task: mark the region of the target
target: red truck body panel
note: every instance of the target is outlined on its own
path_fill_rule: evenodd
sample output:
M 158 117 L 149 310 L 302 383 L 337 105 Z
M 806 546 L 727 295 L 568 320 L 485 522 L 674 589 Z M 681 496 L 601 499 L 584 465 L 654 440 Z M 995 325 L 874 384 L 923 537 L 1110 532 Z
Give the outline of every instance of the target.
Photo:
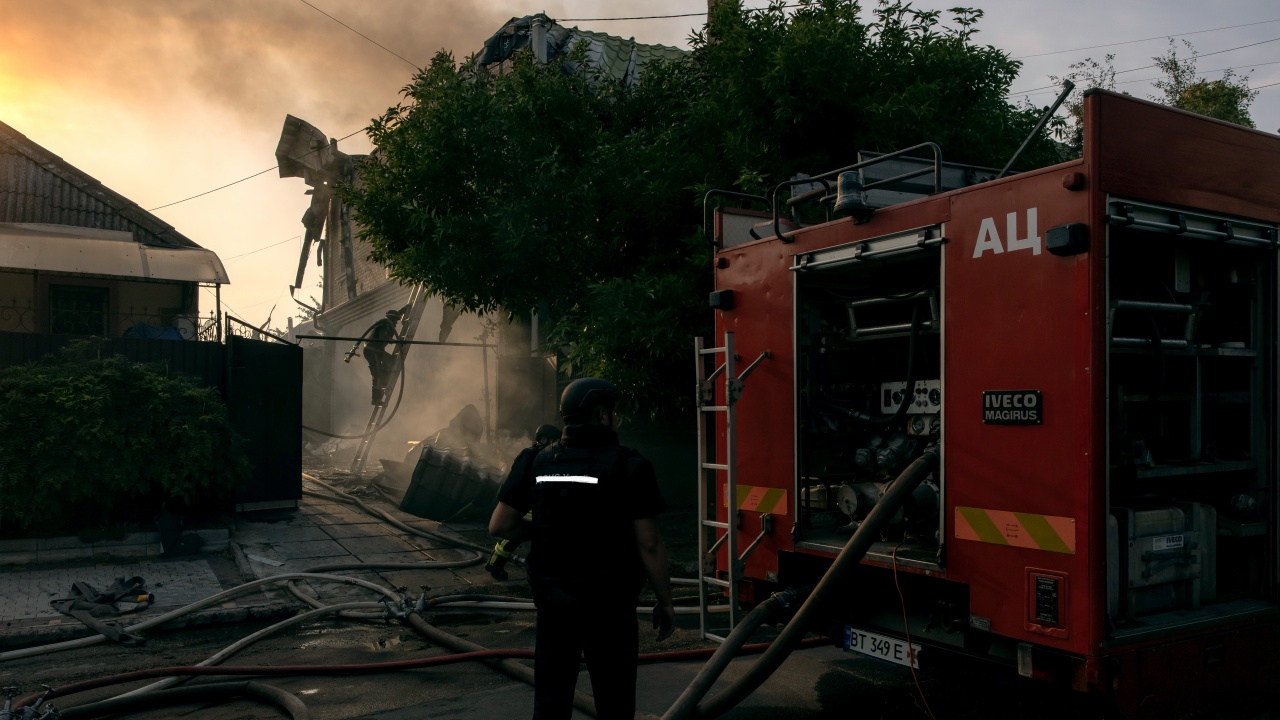
M 802 405 L 797 264 L 809 254 L 932 227 L 946 239 L 939 252 L 941 447 L 938 561 L 897 568 L 967 589 L 969 628 L 1079 660 L 1071 683 L 1123 695 L 1131 709 L 1194 678 L 1193 661 L 1170 671 L 1170 658 L 1203 656 L 1224 642 L 1231 647 L 1232 682 L 1249 686 L 1277 679 L 1276 542 L 1275 421 L 1263 428 L 1259 477 L 1270 484 L 1263 589 L 1252 594 L 1267 610 L 1125 640 L 1112 635 L 1117 588 L 1108 589 L 1108 524 L 1114 534 L 1120 500 L 1109 498 L 1109 438 L 1109 335 L 1109 256 L 1113 255 L 1115 198 L 1236 217 L 1260 224 L 1280 222 L 1280 186 L 1274 178 L 1280 163 L 1280 138 L 1110 93 L 1092 92 L 1085 100 L 1085 151 L 1082 159 L 876 210 L 860 224 L 849 217 L 796 230 L 785 243 L 771 237 L 718 249 L 715 289 L 733 291 L 733 307 L 716 311 L 716 338 L 732 331 L 740 364 L 771 353 L 754 371 L 738 402 L 735 436 L 737 485 L 787 492 L 786 502 L 772 511 L 775 527 L 746 561 L 745 578 L 776 584 L 786 557 L 835 556 L 804 541 L 800 489 Z M 983 393 L 1038 390 L 1039 422 L 1029 425 L 988 423 Z M 1049 229 L 1074 226 L 1087 237 L 1083 251 L 1055 255 L 1046 247 Z M 737 546 L 746 547 L 761 531 L 761 511 L 740 510 Z M 1061 613 L 1047 622 L 1036 602 L 1056 596 Z M 729 517 L 723 483 L 716 481 L 719 521 Z M 724 454 L 726 430 L 723 420 L 716 427 L 716 450 Z M 1037 595 L 1037 584 L 1047 577 L 1054 595 Z M 1272 378 L 1252 387 L 1275 397 Z M 1274 314 L 1268 310 L 1265 330 L 1275 339 Z M 1274 252 L 1257 267 L 1274 273 Z M 863 561 L 884 568 L 884 558 Z M 717 566 L 728 567 L 723 548 Z M 1273 379 L 1275 366 L 1262 364 Z

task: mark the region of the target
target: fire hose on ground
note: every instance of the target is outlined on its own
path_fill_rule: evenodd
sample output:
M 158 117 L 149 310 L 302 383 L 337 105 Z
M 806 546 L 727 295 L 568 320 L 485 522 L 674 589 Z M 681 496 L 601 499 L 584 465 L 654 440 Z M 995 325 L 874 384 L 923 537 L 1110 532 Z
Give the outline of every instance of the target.
M 804 591 L 789 591 L 775 595 L 747 616 L 730 635 L 674 705 L 662 716 L 662 720 L 684 720 L 688 718 L 713 718 L 732 708 L 755 690 L 780 667 L 793 650 L 803 645 L 808 623 L 821 609 L 829 590 L 843 580 L 845 575 L 858 565 L 899 507 L 936 467 L 938 459 L 937 451 L 931 447 L 896 478 L 880 501 L 849 540 L 826 573 L 782 631 L 751 668 L 723 691 L 702 703 L 703 698 L 736 654 L 741 650 L 750 634 L 779 611 L 786 611 Z M 405 614 L 404 619 L 412 628 L 426 639 L 459 652 L 472 653 L 485 652 L 483 647 L 449 634 L 427 623 L 415 608 Z M 237 642 L 201 665 L 206 667 L 276 630 L 314 616 L 371 603 L 348 603 L 323 607 L 267 628 Z M 154 626 L 264 582 L 255 581 L 130 628 L 134 630 Z M 532 670 L 511 660 L 485 655 L 474 657 L 496 664 L 499 670 L 520 680 L 533 683 Z M 310 577 L 335 580 L 370 587 L 386 595 L 390 590 L 353 578 L 297 573 L 265 579 L 269 581 L 292 577 Z M 575 693 L 575 707 L 594 715 L 594 700 L 582 693 Z M 57 644 L 61 650 L 74 643 L 93 644 L 105 638 L 97 637 Z M 129 698 L 161 685 L 157 683 L 107 702 Z M 0 660 L 29 656 L 22 651 L 0 654 Z M 19 709 L 38 698 L 31 696 L 16 704 Z M 48 652 L 55 646 L 33 649 Z M 153 696 L 146 693 L 137 699 Z
M 303 493 L 312 496 L 341 501 L 348 504 L 354 504 L 369 515 L 383 520 L 402 530 L 415 535 L 448 543 L 455 547 L 472 550 L 486 557 L 491 548 L 436 532 L 411 526 L 403 522 L 386 512 L 368 505 L 358 498 L 312 476 L 303 473 L 304 478 L 324 488 L 332 493 L 332 497 L 304 489 Z
M 155 678 L 174 676 L 201 677 L 233 676 L 248 677 L 349 676 L 409 671 L 477 661 L 508 659 L 533 659 L 535 651 L 527 649 L 492 649 L 475 652 L 466 652 L 407 660 L 375 663 L 319 665 L 227 666 L 172 666 L 121 673 L 68 684 L 51 690 L 46 699 L 58 699 L 95 689 Z M 643 654 L 638 657 L 640 664 L 690 661 L 710 658 L 722 649 L 706 648 Z M 769 647 L 768 642 L 743 645 L 737 655 L 759 654 Z M 816 647 L 830 644 L 829 638 L 815 637 L 801 641 L 801 647 Z M 89 706 L 76 706 L 61 713 L 69 719 L 71 714 Z M 14 703 L 19 708 L 24 707 L 36 697 L 32 696 Z M 217 685 L 199 685 L 192 688 L 209 688 Z M 167 689 L 156 694 L 175 692 Z
M 310 715 L 304 703 L 295 695 L 277 687 L 251 681 L 216 683 L 159 691 L 140 696 L 127 695 L 69 708 L 60 712 L 62 720 L 84 720 L 210 700 L 221 701 L 231 697 L 246 697 L 277 706 L 289 714 L 293 720 L 309 720 Z
M 804 636 L 808 622 L 821 609 L 831 588 L 837 586 L 852 569 L 856 568 L 897 511 L 921 482 L 933 472 L 939 461 L 937 449 L 930 447 L 895 479 L 881 499 L 849 540 L 800 608 L 753 666 L 723 691 L 704 702 L 688 692 L 663 715 L 663 720 L 682 720 L 686 718 L 714 718 L 735 706 L 759 687 L 786 659 Z M 715 678 L 709 680 L 697 678 L 691 686 L 710 688 Z M 714 669 L 710 662 L 703 673 L 709 673 Z
M 286 628 L 326 614 L 339 614 L 354 610 L 380 609 L 379 618 L 398 617 L 452 605 L 472 610 L 535 610 L 534 604 L 513 597 L 476 594 L 461 594 L 427 598 L 425 593 L 415 602 L 406 596 L 371 582 L 344 576 L 331 575 L 320 571 L 356 568 L 364 570 L 375 569 L 435 569 L 454 567 L 468 561 L 448 561 L 444 562 L 362 564 L 338 564 L 318 566 L 301 573 L 290 573 L 251 582 L 152 620 L 128 628 L 133 631 L 144 625 L 151 627 L 229 596 L 271 581 L 286 580 L 291 584 L 298 579 L 326 580 L 356 585 L 374 590 L 385 598 L 382 602 L 355 602 L 327 606 L 317 599 L 302 595 L 316 609 L 269 626 L 240 640 L 199 664 L 198 668 L 212 666 L 264 638 Z M 102 641 L 102 635 L 79 640 L 13 652 L 0 659 L 13 659 L 90 645 Z M 175 684 L 179 680 L 171 677 L 157 683 L 131 691 L 120 697 L 148 694 Z M 697 612 L 698 608 L 678 608 L 685 613 Z M 387 599 L 401 603 L 397 611 Z M 652 608 L 637 608 L 637 612 L 651 612 Z M 34 696 L 23 700 L 27 702 L 34 700 Z

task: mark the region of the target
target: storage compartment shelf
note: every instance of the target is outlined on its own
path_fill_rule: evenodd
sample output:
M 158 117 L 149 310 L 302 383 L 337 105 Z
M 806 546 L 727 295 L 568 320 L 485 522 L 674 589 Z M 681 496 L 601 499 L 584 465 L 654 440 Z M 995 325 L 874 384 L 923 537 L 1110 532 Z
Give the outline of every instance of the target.
M 1141 479 L 1228 472 L 1257 469 L 1257 462 L 1250 460 L 1243 460 L 1239 461 L 1213 462 L 1200 462 L 1181 465 L 1158 465 L 1154 467 L 1140 468 L 1136 469 L 1136 476 Z
M 1253 358 L 1258 356 L 1255 350 L 1236 348 L 1201 348 L 1193 350 L 1186 349 L 1165 347 L 1162 351 L 1163 355 L 1172 356 L 1228 357 Z M 1111 347 L 1109 353 L 1119 355 L 1153 355 L 1156 351 L 1151 347 Z
M 1217 532 L 1219 536 L 1240 537 L 1265 537 L 1267 533 L 1267 523 L 1263 521 L 1248 522 L 1224 517 L 1219 518 Z

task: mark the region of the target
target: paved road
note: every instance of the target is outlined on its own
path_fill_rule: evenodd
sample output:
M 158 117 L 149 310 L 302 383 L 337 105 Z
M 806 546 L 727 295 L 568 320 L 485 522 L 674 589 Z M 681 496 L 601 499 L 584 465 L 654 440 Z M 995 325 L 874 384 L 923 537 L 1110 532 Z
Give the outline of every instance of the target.
M 1105 717 L 1074 696 L 979 665 L 921 670 L 918 686 L 908 670 L 827 647 L 796 652 L 769 681 L 741 705 L 723 716 L 728 720 L 817 720 L 821 719 L 964 720 L 1087 720 Z M 266 681 L 300 695 L 316 720 L 344 720 L 348 718 L 488 720 L 529 716 L 533 690 L 482 665 L 470 664 L 376 676 L 279 678 Z M 302 511 L 270 522 L 242 522 L 236 535 L 256 572 L 270 574 L 331 562 L 445 559 L 452 553 L 416 537 L 399 534 L 346 507 L 322 502 L 307 502 Z M 145 668 L 196 664 L 267 623 L 251 623 L 153 634 L 143 649 L 105 645 L 0 664 L 0 686 L 16 685 L 28 690 Z M 424 642 L 405 626 L 323 619 L 263 640 L 228 661 L 245 665 L 373 663 L 444 654 L 444 650 Z M 431 620 L 448 631 L 487 648 L 532 648 L 534 637 L 531 613 L 484 615 L 440 612 Z M 494 584 L 481 567 L 457 569 L 364 571 L 361 576 L 388 586 L 430 584 L 433 594 L 460 591 L 513 594 L 526 588 L 518 569 L 506 584 Z M 0 606 L 44 611 L 49 594 L 64 591 L 73 579 L 108 579 L 136 572 L 126 567 L 99 566 L 63 577 L 68 570 L 29 571 L 17 585 L 11 576 L 2 587 L 30 588 L 1 602 Z M 640 711 L 660 715 L 687 686 L 701 666 L 698 662 L 642 666 L 638 685 Z M 179 590 L 202 596 L 229 582 L 208 574 L 209 557 L 189 567 L 173 563 L 166 568 L 187 579 L 160 577 L 158 563 L 139 572 L 173 599 Z M 240 701 L 216 705 L 166 709 L 146 717 L 195 717 L 222 720 L 281 717 L 275 709 Z M 642 633 L 642 653 L 711 646 L 697 638 L 695 616 L 682 616 L 676 635 L 661 645 Z M 313 589 L 329 603 L 366 595 L 361 589 L 327 584 Z M 142 684 L 133 684 L 76 695 L 66 706 L 101 699 Z M 1280 720 L 1264 715 L 1223 711 L 1196 720 Z M 744 672 L 755 659 L 750 657 L 734 661 L 713 693 Z M 482 525 L 477 525 L 472 540 L 488 541 Z M 589 681 L 583 672 L 579 687 L 589 692 Z M 286 598 L 279 587 L 265 593 Z
M 726 720 L 810 720 L 842 718 L 926 720 L 931 716 L 921 699 L 921 691 L 937 720 L 1037 719 L 1058 720 L 1104 717 L 1084 706 L 1079 699 L 1018 678 L 994 677 L 981 668 L 922 674 L 919 691 L 906 669 L 844 653 L 836 648 L 815 648 L 796 653 L 761 689 L 725 716 Z M 274 679 L 266 681 L 300 695 L 317 720 L 354 718 L 482 720 L 528 717 L 532 704 L 532 690 L 483 666 L 472 664 L 378 676 Z M 196 663 L 260 626 L 244 624 L 230 627 L 189 629 L 153 637 L 146 647 L 134 649 L 101 646 L 0 664 L 0 685 L 16 684 L 32 690 L 41 682 L 53 685 L 141 668 Z M 260 665 L 381 662 L 443 653 L 401 626 L 346 622 L 319 622 L 264 641 L 237 655 L 231 663 Z M 523 613 L 506 616 L 437 617 L 437 623 L 451 632 L 487 647 L 532 647 L 532 618 Z M 696 662 L 641 667 L 639 685 L 641 710 L 660 714 L 681 692 L 701 666 Z M 154 713 L 146 717 L 194 717 L 224 720 L 280 717 L 276 710 L 244 702 L 231 702 L 217 706 L 191 706 Z M 644 652 L 703 646 L 692 629 L 683 629 L 661 646 L 646 639 Z M 739 658 L 713 693 L 748 667 L 753 658 Z M 1254 714 L 1219 713 L 1204 720 L 1255 720 L 1269 716 Z M 110 690 L 80 694 L 71 704 L 111 696 Z M 580 686 L 589 691 L 585 672 Z

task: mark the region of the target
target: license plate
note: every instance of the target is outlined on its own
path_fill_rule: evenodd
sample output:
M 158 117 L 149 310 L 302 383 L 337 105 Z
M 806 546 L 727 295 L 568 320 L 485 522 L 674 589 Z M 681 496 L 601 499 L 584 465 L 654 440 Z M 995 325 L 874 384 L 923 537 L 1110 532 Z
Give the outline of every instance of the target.
M 845 649 L 851 651 L 905 666 L 919 668 L 918 659 L 920 645 L 913 643 L 908 646 L 907 642 L 896 638 L 852 627 L 845 627 Z

